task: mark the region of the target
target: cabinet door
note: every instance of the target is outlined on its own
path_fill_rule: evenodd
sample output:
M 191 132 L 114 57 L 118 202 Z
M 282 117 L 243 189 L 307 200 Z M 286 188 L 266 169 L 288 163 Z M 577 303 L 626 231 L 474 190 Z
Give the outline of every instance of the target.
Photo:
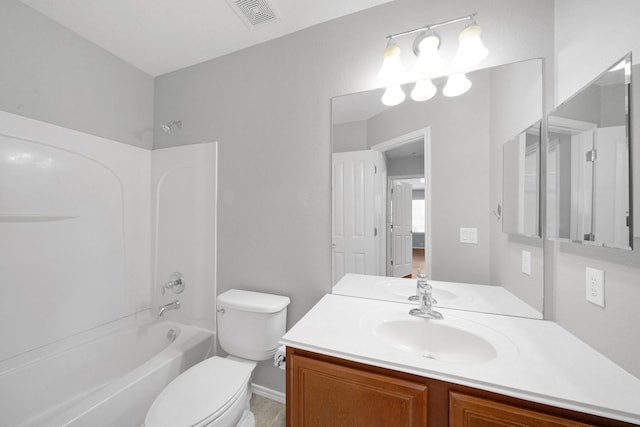
M 527 426 L 536 427 L 584 427 L 589 425 L 541 413 L 531 410 L 459 393 L 451 392 L 449 395 L 450 415 L 449 427 L 523 427 Z
M 290 427 L 359 427 L 390 427 L 425 427 L 427 420 L 427 385 L 375 373 L 369 372 L 293 354 L 287 362 L 291 374 L 287 386 L 290 399 Z

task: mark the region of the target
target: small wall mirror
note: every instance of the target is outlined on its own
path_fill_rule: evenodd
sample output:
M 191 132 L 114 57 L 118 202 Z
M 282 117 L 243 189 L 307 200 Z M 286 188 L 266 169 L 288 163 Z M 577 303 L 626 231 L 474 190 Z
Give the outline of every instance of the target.
M 548 117 L 547 196 L 547 232 L 550 237 L 578 243 L 624 249 L 632 249 L 632 235 L 630 153 L 630 117 L 629 113 L 631 82 L 631 54 L 629 53 L 592 82 L 551 112 Z
M 503 178 L 502 227 L 502 232 L 532 237 L 540 237 L 539 204 L 540 184 L 541 121 L 537 121 L 503 145 Z

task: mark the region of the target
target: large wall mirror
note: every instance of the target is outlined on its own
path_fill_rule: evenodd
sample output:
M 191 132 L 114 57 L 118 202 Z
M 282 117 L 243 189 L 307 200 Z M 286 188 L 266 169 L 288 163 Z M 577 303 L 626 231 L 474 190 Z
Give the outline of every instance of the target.
M 332 175 L 333 179 L 332 222 L 332 250 L 334 293 L 402 301 L 419 268 L 431 280 L 439 306 L 541 318 L 543 302 L 543 253 L 539 230 L 539 192 L 540 122 L 542 118 L 543 66 L 540 58 L 475 71 L 467 74 L 472 88 L 457 97 L 445 97 L 441 90 L 448 80 L 446 76 L 432 80 L 439 91 L 429 101 L 417 102 L 408 97 L 403 103 L 390 107 L 381 102 L 383 88 L 332 98 Z M 528 228 L 510 230 L 503 223 L 502 206 L 517 206 L 519 211 L 511 214 L 525 222 Z M 364 275 L 379 278 L 365 293 L 351 292 L 344 279 L 360 279 Z M 504 192 L 503 171 L 507 180 L 515 179 L 506 170 L 523 176 L 532 172 L 536 177 L 515 186 L 511 196 Z M 510 157 L 508 143 L 513 140 L 522 145 L 522 156 Z M 412 84 L 403 89 L 410 94 Z
M 550 237 L 573 242 L 631 250 L 633 243 L 631 201 L 630 112 L 631 54 L 629 54 L 551 112 L 548 118 L 547 232 Z

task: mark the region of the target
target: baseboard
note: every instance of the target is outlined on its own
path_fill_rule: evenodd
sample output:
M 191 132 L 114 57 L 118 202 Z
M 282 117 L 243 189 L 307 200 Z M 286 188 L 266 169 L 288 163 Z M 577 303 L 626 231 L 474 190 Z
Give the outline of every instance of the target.
M 254 393 L 260 396 L 276 401 L 285 405 L 286 399 L 285 393 L 273 390 L 260 385 L 255 384 L 251 384 L 253 394 Z

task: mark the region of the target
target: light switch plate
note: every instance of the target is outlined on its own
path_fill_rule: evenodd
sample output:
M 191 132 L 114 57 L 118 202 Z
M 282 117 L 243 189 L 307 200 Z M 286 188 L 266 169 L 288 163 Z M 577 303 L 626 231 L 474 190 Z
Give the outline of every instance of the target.
M 478 229 L 476 228 L 469 228 L 461 227 L 460 230 L 460 242 L 462 243 L 473 244 L 477 244 L 478 242 Z
M 524 250 L 522 250 L 521 259 L 521 267 L 522 273 L 526 274 L 527 275 L 531 275 L 531 252 Z
M 599 306 L 603 307 L 605 306 L 604 297 L 604 271 L 588 267 L 586 269 L 586 299 L 590 302 Z

